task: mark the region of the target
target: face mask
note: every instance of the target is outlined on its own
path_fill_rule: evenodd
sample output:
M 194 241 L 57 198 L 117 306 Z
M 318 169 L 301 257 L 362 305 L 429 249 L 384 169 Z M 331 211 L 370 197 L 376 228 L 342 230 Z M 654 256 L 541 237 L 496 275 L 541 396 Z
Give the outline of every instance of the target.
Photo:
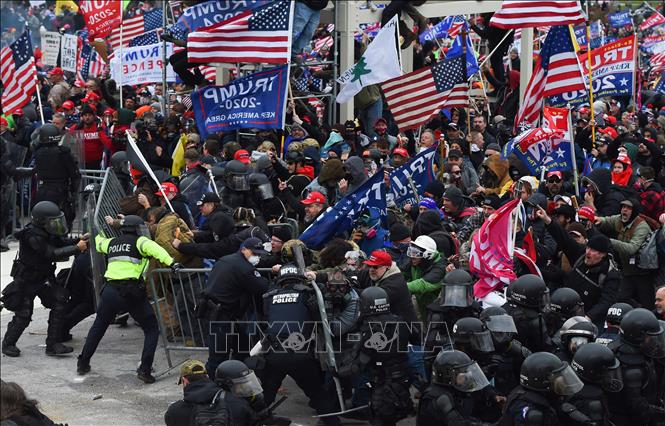
M 256 266 L 260 261 L 260 257 L 256 255 L 253 255 L 248 258 L 248 261 L 251 265 Z

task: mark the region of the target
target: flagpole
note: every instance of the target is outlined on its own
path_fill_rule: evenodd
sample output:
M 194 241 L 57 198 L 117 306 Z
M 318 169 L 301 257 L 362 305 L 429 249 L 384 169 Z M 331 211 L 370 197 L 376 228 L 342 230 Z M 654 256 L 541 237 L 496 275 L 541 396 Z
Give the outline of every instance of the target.
M 638 34 L 634 33 L 634 61 L 636 68 L 633 73 L 633 80 L 634 88 L 633 99 L 633 103 L 639 110 L 641 105 L 638 105 L 638 92 L 641 91 L 641 85 L 640 78 L 641 74 L 640 61 L 640 55 L 636 52 L 638 52 L 638 44 L 637 35 Z
M 163 51 L 162 64 L 162 114 L 165 118 L 167 115 L 167 77 L 167 42 L 163 38 L 162 47 Z M 163 7 L 162 12 L 162 23 L 163 25 L 162 34 L 166 31 L 167 21 L 167 11 L 166 7 Z M 164 4 L 164 6 L 169 5 L 170 10 L 170 4 L 167 0 Z
M 42 124 L 45 124 L 45 120 L 43 111 L 43 107 L 41 97 L 39 83 L 39 81 L 37 77 L 34 78 L 37 80 L 35 89 L 38 101 L 39 108 L 41 120 Z M 35 63 L 35 72 L 37 72 L 36 65 Z
M 593 98 L 592 68 L 592 59 L 591 44 L 590 17 L 589 15 L 588 0 L 585 5 L 587 18 L 586 22 L 587 38 L 588 71 L 589 83 L 589 99 L 591 114 L 591 126 L 592 144 L 592 148 L 595 148 L 595 142 L 596 138 L 595 131 L 595 114 L 593 106 L 594 101 Z
M 491 57 L 497 50 L 502 44 L 508 36 L 509 35 L 515 30 L 511 29 L 504 35 L 504 36 L 497 46 L 491 51 L 479 65 L 479 68 L 483 69 L 482 68 L 482 67 Z
M 575 146 L 574 142 L 572 120 L 572 109 L 569 103 L 568 108 L 568 125 L 571 148 L 571 155 L 573 166 L 573 173 L 574 181 L 575 193 L 578 198 L 580 197 L 579 180 L 579 172 L 577 167 L 576 158 Z
M 122 91 L 123 83 L 122 85 L 123 79 L 123 23 L 123 18 L 124 10 L 121 9 L 120 14 L 120 50 L 119 48 L 120 56 L 120 60 L 119 65 L 120 63 L 119 80 L 119 97 L 120 103 L 119 108 L 124 108 L 123 99 L 123 89 Z
M 462 54 L 464 67 L 464 75 L 467 76 L 467 83 L 469 80 L 467 73 L 467 66 L 466 68 L 467 60 L 467 32 L 465 26 L 462 26 L 461 33 Z M 467 118 L 468 128 L 470 129 L 471 127 L 469 111 L 469 103 L 470 105 L 469 98 L 470 91 L 467 87 L 467 105 L 465 109 Z M 469 153 L 471 153 L 471 141 L 469 141 Z

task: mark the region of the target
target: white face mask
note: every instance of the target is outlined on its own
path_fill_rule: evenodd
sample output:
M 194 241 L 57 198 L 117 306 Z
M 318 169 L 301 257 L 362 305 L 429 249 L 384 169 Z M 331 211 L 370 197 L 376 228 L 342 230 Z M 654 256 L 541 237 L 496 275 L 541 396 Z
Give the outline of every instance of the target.
M 248 262 L 254 266 L 256 266 L 260 261 L 260 257 L 256 255 L 253 255 L 248 258 Z

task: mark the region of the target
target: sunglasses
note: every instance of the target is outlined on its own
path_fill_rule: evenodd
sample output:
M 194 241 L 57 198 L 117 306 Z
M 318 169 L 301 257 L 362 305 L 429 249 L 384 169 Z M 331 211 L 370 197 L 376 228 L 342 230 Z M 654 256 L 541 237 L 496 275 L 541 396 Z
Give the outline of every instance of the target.
M 382 265 L 368 265 L 368 269 L 372 269 L 374 270 L 379 269 L 383 267 Z
M 557 177 L 552 177 L 547 180 L 548 183 L 557 183 L 562 182 L 560 181 L 562 180 Z

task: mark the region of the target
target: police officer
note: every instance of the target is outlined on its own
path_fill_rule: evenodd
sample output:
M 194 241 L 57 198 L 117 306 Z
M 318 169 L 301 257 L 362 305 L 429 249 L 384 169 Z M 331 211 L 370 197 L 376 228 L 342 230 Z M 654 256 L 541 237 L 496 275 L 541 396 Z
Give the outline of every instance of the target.
M 133 184 L 132 179 L 129 168 L 129 161 L 127 160 L 127 156 L 126 151 L 117 151 L 112 155 L 110 159 L 111 167 L 119 181 L 125 195 L 130 195 L 132 192 Z
M 479 391 L 487 387 L 489 383 L 481 368 L 466 353 L 456 350 L 445 350 L 438 354 L 433 364 L 431 385 L 421 395 L 417 411 L 416 426 L 443 425 L 464 425 L 473 426 L 486 424 L 472 417 L 474 409 L 474 401 L 470 394 Z
M 264 295 L 264 313 L 269 326 L 265 332 L 265 337 L 262 343 L 265 361 L 262 380 L 266 405 L 272 403 L 283 380 L 288 374 L 310 399 L 310 403 L 320 415 L 335 412 L 335 398 L 324 385 L 324 375 L 313 353 L 316 343 L 316 336 L 314 322 L 320 318 L 316 297 L 311 286 L 306 285 L 306 276 L 300 272 L 295 264 L 290 263 L 281 266 L 275 283 L 277 287 Z M 321 418 L 325 425 L 339 425 L 339 420 L 334 416 Z
M 509 285 L 507 293 L 507 302 L 503 306 L 507 313 L 513 317 L 522 343 L 534 351 L 549 351 L 555 348 L 547 332 L 546 323 L 542 313 L 549 307 L 549 291 L 543 279 L 533 274 L 527 274 L 520 277 Z
M 623 380 L 619 362 L 610 349 L 603 345 L 596 343 L 588 343 L 575 352 L 571 366 L 584 384 L 583 389 L 571 397 L 569 402 L 576 406 L 578 410 L 590 419 L 594 423 L 586 422 L 582 423 L 569 418 L 571 424 L 580 425 L 586 424 L 609 425 L 609 409 L 605 392 L 619 392 L 623 387 Z
M 87 248 L 87 241 L 64 238 L 68 231 L 64 214 L 54 202 L 42 201 L 35 205 L 31 213 L 31 223 L 15 234 L 19 241 L 19 252 L 11 271 L 14 281 L 3 290 L 3 301 L 6 308 L 14 312 L 14 316 L 8 325 L 2 344 L 2 354 L 17 358 L 21 352 L 16 346 L 17 341 L 31 320 L 35 295 L 39 296 L 43 305 L 50 309 L 46 342 L 46 355 L 59 355 L 72 352 L 73 348 L 63 345 L 61 341 L 65 322 L 66 306 L 68 296 L 67 291 L 56 283 L 54 273 L 56 269 L 55 262 L 66 260 L 77 252 L 84 252 Z
M 596 326 L 585 317 L 575 316 L 567 320 L 562 327 L 560 331 L 560 344 L 555 354 L 563 361 L 571 362 L 574 355 L 579 348 L 589 343 L 594 342 L 598 334 Z
M 609 346 L 621 364 L 621 368 L 624 380 L 624 387 L 620 392 L 608 395 L 611 417 L 611 421 L 618 426 L 637 424 L 651 425 L 660 423 L 665 417 L 665 409 L 662 398 L 659 394 L 663 392 L 662 376 L 659 380 L 659 361 L 665 357 L 665 333 L 653 313 L 643 308 L 636 308 L 625 314 L 620 324 L 619 340 L 612 342 Z
M 558 413 L 561 406 L 560 397 L 573 395 L 581 390 L 584 385 L 567 363 L 560 360 L 556 355 L 546 352 L 538 352 L 529 356 L 522 364 L 520 378 L 520 385 L 511 392 L 506 403 L 506 410 L 498 424 L 500 426 L 520 425 L 531 426 L 561 425 L 566 424 L 563 419 L 559 419 Z
M 151 375 L 153 361 L 159 335 L 159 331 L 156 317 L 147 297 L 146 289 L 143 279 L 143 273 L 148 264 L 148 257 L 154 258 L 164 264 L 169 265 L 175 272 L 183 267 L 176 263 L 166 250 L 146 236 L 149 232 L 143 220 L 136 215 L 127 215 L 121 224 L 121 237 L 105 238 L 98 234 L 95 241 L 96 251 L 107 254 L 108 264 L 104 276 L 106 283 L 101 292 L 95 320 L 89 331 L 82 351 L 78 358 L 77 373 L 82 376 L 90 371 L 90 361 L 109 325 L 114 321 L 116 314 L 127 311 L 142 328 L 145 336 L 140 365 L 137 370 L 138 378 L 146 383 L 155 383 L 155 378 Z
M 78 162 L 69 148 L 60 144 L 62 133 L 54 124 L 46 123 L 39 130 L 39 141 L 34 152 L 35 168 L 38 179 L 38 185 L 35 202 L 46 201 L 51 201 L 58 205 L 65 215 L 67 223 L 70 228 L 76 214 L 75 203 L 81 179 Z
M 358 327 L 360 339 L 354 346 L 355 361 L 350 370 L 355 374 L 367 369 L 370 379 L 370 425 L 393 425 L 414 411 L 409 391 L 408 346 L 410 331 L 402 319 L 398 316 L 390 313 L 390 303 L 386 291 L 376 285 L 363 290 L 360 296 L 361 315 Z
M 241 207 L 251 208 L 256 211 L 257 207 L 252 198 L 250 191 L 249 180 L 249 169 L 247 165 L 237 160 L 232 160 L 227 162 L 224 171 L 224 187 L 220 195 L 222 203 L 227 206 L 232 210 Z
M 428 333 L 425 338 L 425 360 L 426 368 L 430 371 L 433 362 L 441 348 L 450 345 L 449 337 L 453 326 L 458 319 L 468 317 L 477 317 L 481 309 L 479 303 L 473 300 L 473 279 L 469 273 L 461 269 L 454 269 L 444 276 L 440 296 L 432 303 L 427 306 Z
M 619 338 L 619 330 L 621 321 L 624 315 L 634 308 L 629 304 L 620 302 L 614 304 L 608 309 L 605 320 L 605 327 L 596 340 L 596 342 L 607 346 L 608 345 Z
M 584 305 L 579 294 L 572 288 L 563 287 L 556 290 L 552 293 L 550 301 L 550 309 L 545 315 L 547 325 L 548 333 L 551 337 L 560 329 L 566 320 L 574 316 L 584 316 Z

